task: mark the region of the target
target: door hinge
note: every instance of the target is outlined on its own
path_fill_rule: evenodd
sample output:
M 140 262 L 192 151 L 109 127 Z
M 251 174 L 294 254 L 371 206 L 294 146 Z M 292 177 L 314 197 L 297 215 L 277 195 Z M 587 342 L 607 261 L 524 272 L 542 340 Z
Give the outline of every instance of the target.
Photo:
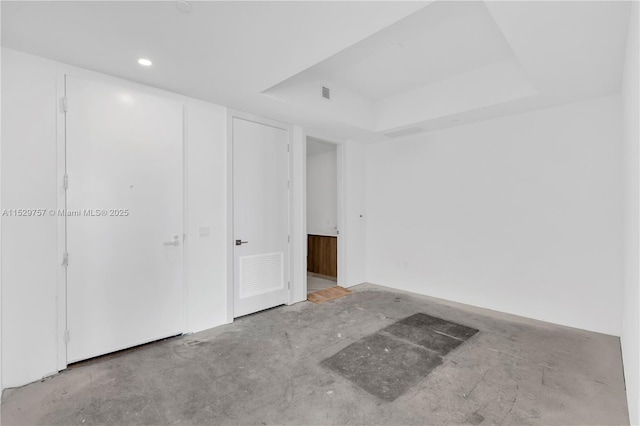
M 288 284 L 287 288 L 290 289 L 290 281 L 288 281 Z
M 64 342 L 67 346 L 70 341 L 70 335 L 69 330 L 65 330 L 64 335 Z
M 64 190 L 67 190 L 69 186 L 69 181 L 68 176 L 66 173 L 63 178 L 63 186 Z
M 288 243 L 290 243 L 290 235 L 288 235 Z
M 63 267 L 67 267 L 69 263 L 69 256 L 68 252 L 64 252 L 63 256 L 62 265 Z
M 290 181 L 288 181 L 287 184 L 287 188 L 290 189 Z
M 290 146 L 288 143 L 287 148 L 287 152 L 290 152 Z
M 68 99 L 66 96 L 62 98 L 61 101 L 62 108 L 65 113 L 68 111 Z

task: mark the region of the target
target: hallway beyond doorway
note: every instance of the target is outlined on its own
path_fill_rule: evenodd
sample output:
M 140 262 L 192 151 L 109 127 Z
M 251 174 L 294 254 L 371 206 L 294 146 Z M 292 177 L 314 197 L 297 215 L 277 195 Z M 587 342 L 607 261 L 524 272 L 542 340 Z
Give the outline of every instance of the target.
M 309 272 L 307 274 L 307 294 L 313 293 L 317 291 L 332 287 L 337 285 L 336 279 L 329 277 Z

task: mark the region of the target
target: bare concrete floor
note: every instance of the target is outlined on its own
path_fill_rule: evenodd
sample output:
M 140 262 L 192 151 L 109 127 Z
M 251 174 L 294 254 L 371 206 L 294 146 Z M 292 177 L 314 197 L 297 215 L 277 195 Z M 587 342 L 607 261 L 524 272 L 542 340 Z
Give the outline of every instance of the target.
M 39 382 L 5 392 L 2 401 L 2 424 L 58 424 L 62 425 L 117 424 L 391 424 L 522 424 L 601 425 L 628 424 L 619 338 L 529 320 L 366 284 L 355 287 L 352 295 L 319 305 L 307 302 L 271 310 L 236 320 L 233 324 L 152 345 L 114 357 L 100 359 Z M 450 352 L 438 367 L 393 402 L 382 401 L 319 363 L 360 339 L 415 313 L 424 313 L 478 329 L 478 333 Z

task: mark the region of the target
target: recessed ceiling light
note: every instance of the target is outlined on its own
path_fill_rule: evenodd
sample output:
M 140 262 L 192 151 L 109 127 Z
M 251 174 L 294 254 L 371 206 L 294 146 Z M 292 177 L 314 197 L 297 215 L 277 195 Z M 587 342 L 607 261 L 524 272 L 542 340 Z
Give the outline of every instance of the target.
M 191 12 L 192 8 L 192 6 L 188 1 L 184 0 L 178 0 L 176 6 L 181 12 L 187 13 Z
M 139 60 L 138 58 L 138 63 L 143 66 L 147 66 L 147 67 L 152 65 L 152 61 L 148 59 L 144 58 L 140 58 Z

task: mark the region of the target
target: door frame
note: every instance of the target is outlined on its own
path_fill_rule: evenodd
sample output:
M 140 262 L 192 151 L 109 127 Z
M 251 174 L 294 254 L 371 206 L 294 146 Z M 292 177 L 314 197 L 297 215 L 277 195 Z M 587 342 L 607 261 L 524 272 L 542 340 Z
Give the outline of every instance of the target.
M 235 269 L 234 248 L 234 208 L 233 129 L 233 119 L 236 118 L 284 130 L 288 132 L 288 157 L 287 161 L 289 182 L 288 195 L 288 210 L 287 227 L 289 238 L 286 256 L 288 261 L 287 278 L 289 284 L 287 305 L 294 303 L 293 292 L 295 286 L 294 277 L 294 264 L 292 260 L 292 244 L 294 237 L 292 228 L 293 208 L 294 204 L 292 188 L 294 184 L 293 159 L 294 130 L 292 125 L 268 118 L 228 108 L 227 113 L 227 218 L 227 268 L 228 272 L 227 291 L 227 322 L 232 323 L 235 317 L 234 294 Z
M 348 267 L 346 246 L 347 242 L 346 207 L 346 181 L 347 175 L 346 164 L 346 140 L 342 140 L 326 136 L 311 132 L 304 134 L 304 162 L 303 171 L 305 184 L 304 191 L 305 237 L 304 257 L 305 261 L 304 288 L 304 295 L 307 291 L 307 275 L 306 258 L 307 252 L 306 240 L 307 236 L 306 223 L 306 219 L 307 193 L 306 189 L 307 167 L 307 158 L 306 154 L 307 138 L 310 137 L 336 146 L 337 178 L 338 185 L 337 190 L 337 224 L 339 232 L 337 236 L 337 248 L 338 252 L 337 261 L 337 286 L 347 287 L 346 280 L 347 275 L 346 271 Z
M 182 276 L 183 298 L 183 332 L 188 332 L 188 271 L 187 264 L 189 244 L 186 234 L 188 225 L 187 198 L 188 194 L 187 133 L 187 103 L 183 96 L 129 81 L 99 73 L 61 64 L 58 68 L 56 78 L 56 139 L 57 161 L 56 171 L 57 193 L 57 210 L 66 209 L 66 192 L 63 187 L 66 170 L 66 114 L 63 100 L 66 95 L 66 76 L 75 77 L 100 83 L 109 84 L 151 95 L 182 103 L 182 163 L 183 185 L 182 192 L 183 224 Z M 67 230 L 65 217 L 57 216 L 57 247 L 58 263 L 57 286 L 57 320 L 56 329 L 57 359 L 56 366 L 58 372 L 67 369 L 67 344 L 66 340 L 67 322 L 67 269 L 63 264 L 64 253 L 67 249 L 66 242 Z

